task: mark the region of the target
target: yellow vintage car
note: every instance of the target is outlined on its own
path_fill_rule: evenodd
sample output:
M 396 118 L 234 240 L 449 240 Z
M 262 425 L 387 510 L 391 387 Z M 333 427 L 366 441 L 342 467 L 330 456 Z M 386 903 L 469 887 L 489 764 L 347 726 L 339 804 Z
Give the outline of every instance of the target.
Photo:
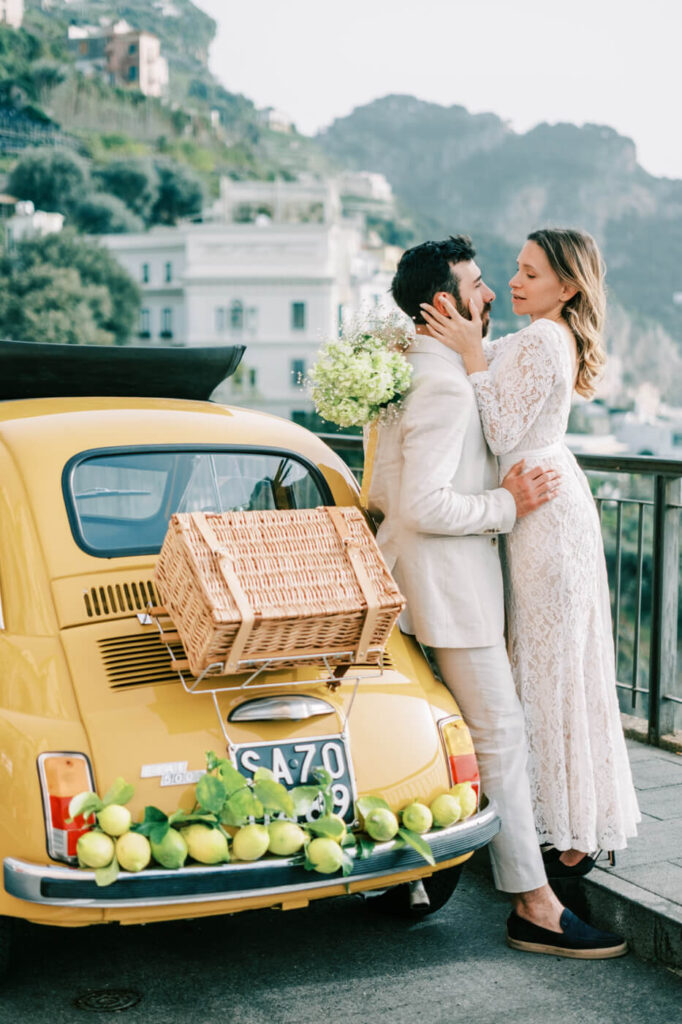
M 358 504 L 358 487 L 344 462 L 312 432 L 270 415 L 161 394 L 209 392 L 236 365 L 242 350 L 145 351 L 119 349 L 58 351 L 55 346 L 0 342 L 0 555 L 0 860 L 4 869 L 0 903 L 0 968 L 6 968 L 15 919 L 60 926 L 148 922 L 222 914 L 263 907 L 301 908 L 311 900 L 357 892 L 380 893 L 374 901 L 409 911 L 411 890 L 419 889 L 420 910 L 438 910 L 454 890 L 462 863 L 496 834 L 500 824 L 493 805 L 484 806 L 466 820 L 427 834 L 436 864 L 430 867 L 412 848 L 392 842 L 379 845 L 369 859 L 357 858 L 348 877 L 314 875 L 286 856 L 168 870 L 153 866 L 138 873 L 122 873 L 111 886 L 96 886 L 93 872 L 79 868 L 74 852 L 83 825 L 68 820 L 68 801 L 84 789 L 103 793 L 119 775 L 136 786 L 130 808 L 137 820 L 149 804 L 167 812 L 190 807 L 209 749 L 230 757 L 245 774 L 265 765 L 288 785 L 306 783 L 313 765 L 323 764 L 332 775 L 335 810 L 351 824 L 357 796 L 380 793 L 397 812 L 416 798 L 428 802 L 456 782 L 479 779 L 470 734 L 451 695 L 435 677 L 415 640 L 394 628 L 381 667 L 355 666 L 334 690 L 327 685 L 325 670 L 306 668 L 269 672 L 255 687 L 234 676 L 215 698 L 183 687 L 147 609 L 157 601 L 152 573 L 173 512 Z M 424 888 L 406 885 L 421 878 Z

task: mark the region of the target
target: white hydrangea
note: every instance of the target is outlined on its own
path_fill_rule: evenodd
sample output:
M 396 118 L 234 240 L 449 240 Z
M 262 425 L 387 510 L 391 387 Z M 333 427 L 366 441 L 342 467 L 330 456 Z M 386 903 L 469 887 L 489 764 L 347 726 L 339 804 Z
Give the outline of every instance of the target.
M 365 426 L 395 407 L 408 390 L 413 369 L 402 353 L 411 341 L 402 324 L 392 316 L 381 322 L 374 321 L 370 327 L 355 323 L 340 337 L 328 341 L 322 346 L 318 359 L 310 371 L 306 383 L 316 410 L 323 418 L 341 427 Z

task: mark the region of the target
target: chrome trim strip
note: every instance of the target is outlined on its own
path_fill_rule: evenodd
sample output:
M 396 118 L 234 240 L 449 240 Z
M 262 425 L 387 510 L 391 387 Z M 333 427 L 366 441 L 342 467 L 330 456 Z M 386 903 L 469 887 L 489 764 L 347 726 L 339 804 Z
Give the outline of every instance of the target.
M 298 877 L 301 870 L 294 858 L 270 858 L 266 861 L 228 864 L 215 867 L 199 865 L 176 870 L 152 869 L 135 874 L 123 874 L 115 884 L 130 888 L 131 898 L 107 899 L 107 888 L 96 888 L 93 871 L 50 865 L 40 865 L 13 858 L 4 858 L 4 885 L 9 895 L 34 903 L 64 907 L 103 908 L 123 908 L 176 905 L 213 902 L 225 902 L 252 897 L 283 895 L 327 888 L 362 880 L 383 877 L 413 870 L 415 866 L 424 866 L 425 862 L 405 846 L 394 850 L 395 842 L 378 844 L 371 859 L 357 862 L 359 870 L 344 878 L 336 876 L 315 880 L 315 875 L 288 884 L 284 882 L 294 871 Z M 466 854 L 487 844 L 499 830 L 500 823 L 494 803 L 490 803 L 486 808 L 465 821 L 432 833 L 428 836 L 437 862 L 449 860 Z M 227 872 L 243 876 L 243 884 L 237 891 L 196 893 L 191 891 L 193 879 L 222 878 Z M 162 886 L 168 880 L 176 889 L 178 881 L 185 881 L 187 892 L 170 896 L 134 897 L 135 889 L 155 880 Z M 283 884 L 258 886 L 258 880 L 264 869 L 282 873 Z M 42 895 L 43 883 L 61 883 L 68 891 L 63 899 Z M 92 897 L 68 897 L 69 882 L 79 889 L 85 883 L 92 888 Z M 372 860 L 382 857 L 385 866 L 370 870 Z

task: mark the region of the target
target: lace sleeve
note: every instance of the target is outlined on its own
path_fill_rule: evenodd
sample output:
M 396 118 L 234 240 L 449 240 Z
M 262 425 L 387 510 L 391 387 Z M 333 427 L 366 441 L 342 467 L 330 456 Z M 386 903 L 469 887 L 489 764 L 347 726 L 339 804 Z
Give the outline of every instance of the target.
M 499 338 L 493 339 L 484 338 L 482 343 L 484 355 L 489 365 L 499 353 L 501 348 L 509 339 L 514 337 L 514 335 L 507 334 Z
M 505 454 L 517 446 L 534 422 L 552 389 L 557 375 L 557 346 L 561 341 L 554 332 L 542 326 L 531 325 L 523 330 L 506 338 L 506 344 L 498 348 L 487 371 L 471 374 L 469 379 L 475 391 L 484 432 L 490 448 L 497 455 Z

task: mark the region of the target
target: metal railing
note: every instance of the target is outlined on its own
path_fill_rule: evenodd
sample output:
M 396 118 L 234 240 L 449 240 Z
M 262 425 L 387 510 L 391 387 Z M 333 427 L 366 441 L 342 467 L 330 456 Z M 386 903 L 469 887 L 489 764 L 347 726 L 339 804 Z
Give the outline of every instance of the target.
M 680 609 L 680 535 L 682 500 L 682 461 L 639 456 L 576 455 L 577 460 L 588 476 L 600 514 L 611 595 L 618 692 L 621 711 L 646 721 L 647 740 L 653 744 L 682 727 L 682 651 L 678 637 Z M 325 434 L 320 437 L 330 445 L 360 479 L 363 465 L 362 438 L 353 435 Z

